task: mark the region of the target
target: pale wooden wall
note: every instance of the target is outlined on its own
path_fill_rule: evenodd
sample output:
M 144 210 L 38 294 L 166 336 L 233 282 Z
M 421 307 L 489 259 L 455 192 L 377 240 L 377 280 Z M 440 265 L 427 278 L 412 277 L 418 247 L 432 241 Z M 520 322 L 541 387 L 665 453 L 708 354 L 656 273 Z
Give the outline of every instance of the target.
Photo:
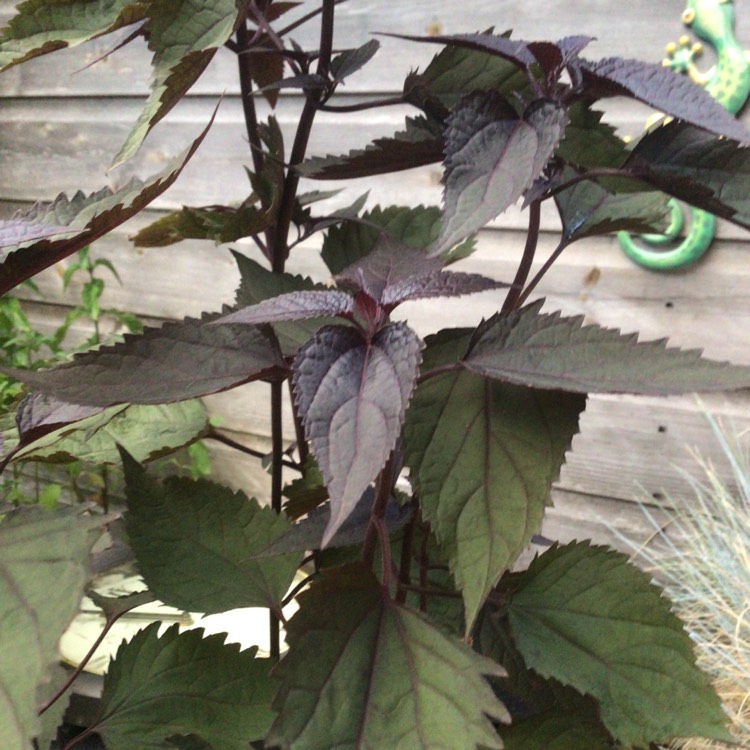
M 95 190 L 104 184 L 119 185 L 133 173 L 144 176 L 159 170 L 167 158 L 182 149 L 205 124 L 219 94 L 226 93 L 212 132 L 179 181 L 152 209 L 241 200 L 248 190 L 242 166 L 248 162 L 233 55 L 223 50 L 187 99 L 153 132 L 136 160 L 111 174 L 105 171 L 139 111 L 149 76 L 142 43 L 134 43 L 91 68 L 79 70 L 111 47 L 106 39 L 21 65 L 0 77 L 0 211 L 4 216 L 36 199 L 51 199 L 60 191 Z M 568 249 L 537 291 L 548 299 L 546 309 L 585 314 L 588 321 L 642 332 L 645 338 L 669 336 L 676 345 L 702 347 L 712 357 L 750 364 L 750 268 L 746 233 L 723 223 L 714 249 L 698 269 L 670 275 L 654 274 L 631 265 L 612 238 L 584 241 Z M 688 496 L 687 484 L 676 468 L 696 471 L 688 446 L 721 464 L 719 453 L 695 398 L 592 397 L 555 493 L 556 506 L 544 531 L 561 537 L 608 536 L 601 519 L 631 531 L 644 528 L 641 515 L 631 502 L 635 497 Z M 385 0 L 351 0 L 338 9 L 336 46 L 361 45 L 373 30 L 416 34 L 513 28 L 519 38 L 550 39 L 586 32 L 597 38 L 588 52 L 590 57 L 616 55 L 659 61 L 664 43 L 680 36 L 683 0 L 512 0 L 416 0 L 404 5 Z M 109 286 L 107 303 L 156 321 L 193 314 L 231 301 L 238 277 L 227 249 L 197 242 L 148 251 L 132 247 L 126 237 L 155 216 L 152 211 L 97 243 L 97 251 L 115 262 L 125 284 Z M 408 108 L 391 108 L 348 115 L 320 114 L 311 142 L 311 153 L 339 153 L 396 130 Z M 352 101 L 395 93 L 410 67 L 425 65 L 438 48 L 385 39 L 378 57 L 342 89 Z M 266 386 L 257 384 L 207 399 L 233 436 L 262 447 L 268 444 L 269 422 L 264 400 Z M 465 267 L 510 280 L 523 245 L 525 216 L 514 208 L 480 235 L 480 250 Z M 371 204 L 440 202 L 438 165 L 349 185 L 339 204 L 369 189 Z M 495 292 L 455 301 L 403 307 L 421 333 L 447 325 L 471 324 L 496 310 L 501 300 Z M 33 317 L 44 325 L 53 325 L 77 291 L 60 295 L 59 268 L 38 277 L 45 300 L 32 302 Z M 217 473 L 264 495 L 268 479 L 254 467 L 219 449 L 214 460 Z M 705 405 L 743 430 L 750 426 L 750 398 L 746 395 L 705 398 Z M 610 120 L 632 135 L 640 131 L 647 109 L 615 100 L 608 109 Z M 325 278 L 313 242 L 295 251 L 289 269 Z M 283 96 L 275 113 L 289 138 L 301 103 L 295 96 Z M 549 208 L 544 214 L 540 258 L 556 245 L 557 219 Z M 738 2 L 737 36 L 750 42 L 750 3 Z M 8 17 L 15 2 L 0 0 L 0 23 Z M 311 36 L 299 32 L 298 42 L 314 44 Z M 242 250 L 253 253 L 250 243 L 236 243 Z

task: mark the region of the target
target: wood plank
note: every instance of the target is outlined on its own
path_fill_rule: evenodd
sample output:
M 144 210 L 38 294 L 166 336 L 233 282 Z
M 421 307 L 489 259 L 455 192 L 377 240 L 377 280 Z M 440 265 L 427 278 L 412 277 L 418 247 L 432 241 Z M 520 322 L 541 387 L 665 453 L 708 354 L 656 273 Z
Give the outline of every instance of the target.
M 499 30 L 512 28 L 516 37 L 528 39 L 556 39 L 568 35 L 585 33 L 597 38 L 586 51 L 589 58 L 619 55 L 659 62 L 666 42 L 677 39 L 685 30 L 680 21 L 684 0 L 633 0 L 626 4 L 608 0 L 587 0 L 573 4 L 564 0 L 473 0 L 470 9 L 455 0 L 415 0 L 393 12 L 393 3 L 386 0 L 372 2 L 344 4 L 337 10 L 335 43 L 338 47 L 357 46 L 367 41 L 375 31 L 412 34 L 472 32 L 494 26 Z M 74 49 L 61 51 L 18 66 L 0 76 L 0 96 L 68 96 L 77 94 L 115 96 L 143 94 L 148 90 L 149 53 L 142 41 L 136 41 L 91 68 L 80 70 L 114 48 L 113 38 L 104 37 Z M 368 92 L 392 93 L 400 90 L 405 75 L 414 67 L 424 67 L 439 48 L 379 37 L 384 47 L 372 63 L 346 83 L 346 94 Z M 193 90 L 196 94 L 238 93 L 234 55 L 222 49 Z M 293 37 L 302 45 L 315 50 L 317 46 L 315 23 L 294 32 Z M 739 39 L 750 39 L 750 18 L 740 13 L 735 30 Z M 9 21 L 17 0 L 0 0 L 0 24 Z M 304 12 L 313 6 L 305 3 Z

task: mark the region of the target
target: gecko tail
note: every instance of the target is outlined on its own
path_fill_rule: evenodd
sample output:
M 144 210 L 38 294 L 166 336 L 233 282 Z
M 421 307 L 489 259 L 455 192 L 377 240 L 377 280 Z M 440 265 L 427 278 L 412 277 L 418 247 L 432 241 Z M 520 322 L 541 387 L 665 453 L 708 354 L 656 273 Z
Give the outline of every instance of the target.
M 672 210 L 669 226 L 663 235 L 640 235 L 635 238 L 628 232 L 618 232 L 618 239 L 625 254 L 637 264 L 650 270 L 662 271 L 676 270 L 694 263 L 705 254 L 713 240 L 716 220 L 712 214 L 694 208 L 690 208 L 690 223 L 687 233 L 681 239 L 678 235 L 683 223 L 682 214 L 676 201 L 670 201 Z M 671 234 L 674 222 L 674 206 L 680 214 L 680 228 L 676 234 Z M 661 246 L 666 249 L 655 249 Z

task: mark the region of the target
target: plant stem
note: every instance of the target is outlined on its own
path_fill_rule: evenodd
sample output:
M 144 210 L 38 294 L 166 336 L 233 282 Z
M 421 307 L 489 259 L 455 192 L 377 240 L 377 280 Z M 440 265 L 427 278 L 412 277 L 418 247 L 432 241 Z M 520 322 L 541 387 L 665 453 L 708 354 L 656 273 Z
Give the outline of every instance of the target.
M 399 594 L 403 589 L 404 593 L 404 600 L 408 591 L 419 593 L 421 597 L 433 596 L 458 599 L 462 598 L 462 594 L 460 592 L 445 590 L 434 587 L 427 586 L 425 587 L 408 584 L 399 583 Z
M 214 428 L 210 428 L 209 432 L 205 435 L 205 439 L 211 439 L 221 443 L 239 451 L 245 454 L 261 460 L 265 460 L 267 455 L 262 452 L 239 443 L 228 437 L 218 432 Z M 300 465 L 290 460 L 282 459 L 282 464 L 287 467 L 300 472 Z
M 282 475 L 283 461 L 283 425 L 282 421 L 283 381 L 273 381 L 271 387 L 272 475 L 271 502 L 272 508 L 277 514 L 281 514 L 283 481 Z M 269 614 L 270 620 L 270 646 L 271 658 L 275 663 L 280 659 L 280 620 L 272 610 Z
M 304 160 L 312 127 L 321 95 L 319 91 L 308 92 L 299 121 L 290 158 L 290 166 L 286 177 L 278 214 L 272 262 L 274 271 L 283 272 L 288 253 L 288 237 L 300 176 L 294 168 Z M 320 44 L 320 53 L 316 72 L 321 75 L 326 75 L 330 64 L 333 42 L 334 11 L 336 4 L 334 0 L 323 0 L 322 9 Z
M 239 49 L 238 64 L 243 111 L 250 148 L 255 172 L 259 175 L 262 170 L 264 158 L 258 126 L 254 97 L 252 96 L 253 86 L 251 73 L 252 55 L 241 54 L 247 50 L 250 38 L 246 23 L 241 23 L 237 30 L 237 40 Z
M 531 203 L 529 211 L 529 224 L 527 234 L 527 239 L 522 258 L 512 285 L 502 307 L 502 312 L 508 312 L 517 308 L 523 292 L 524 287 L 532 266 L 538 241 L 540 230 L 541 201 L 536 200 Z
M 399 452 L 397 446 L 393 451 L 379 475 L 378 480 L 376 497 L 372 507 L 370 520 L 363 545 L 362 557 L 363 563 L 366 568 L 372 569 L 378 540 L 383 544 L 382 532 L 379 528 L 379 524 L 383 523 L 388 502 L 392 494 L 396 479 L 396 460 Z M 386 532 L 385 536 L 386 542 L 388 537 Z
M 325 112 L 347 113 L 363 111 L 374 108 L 381 108 L 387 106 L 399 105 L 404 103 L 403 95 L 395 97 L 349 105 L 336 105 L 318 104 L 318 110 Z
M 290 378 L 289 382 L 289 389 L 290 401 L 293 415 L 299 460 L 300 467 L 304 467 L 309 454 L 309 447 L 306 440 L 302 423 L 292 389 L 292 383 Z
M 89 650 L 75 669 L 62 686 L 38 711 L 38 715 L 42 715 L 46 711 L 69 689 L 74 681 L 82 672 L 113 626 L 128 610 L 125 610 L 106 620 L 102 631 L 94 642 Z
M 402 541 L 401 550 L 399 576 L 399 583 L 396 596 L 396 602 L 401 604 L 405 603 L 408 589 L 404 587 L 410 586 L 411 580 L 410 576 L 414 535 L 418 515 L 415 508 L 414 514 L 407 524 Z
M 308 13 L 277 32 L 280 37 L 283 37 L 292 31 L 318 15 L 322 12 L 322 9 L 317 9 Z M 348 1 L 346 0 L 335 0 L 334 5 L 338 5 Z
M 563 238 L 556 248 L 522 293 L 518 299 L 518 306 L 522 305 L 566 247 L 571 243 Z

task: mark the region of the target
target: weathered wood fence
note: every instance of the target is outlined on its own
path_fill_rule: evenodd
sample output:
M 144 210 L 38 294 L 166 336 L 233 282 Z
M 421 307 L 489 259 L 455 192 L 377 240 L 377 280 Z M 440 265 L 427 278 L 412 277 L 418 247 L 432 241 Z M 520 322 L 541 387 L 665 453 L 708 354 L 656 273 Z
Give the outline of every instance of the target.
M 96 252 L 114 261 L 124 284 L 108 286 L 107 305 L 133 311 L 151 322 L 191 315 L 231 302 L 238 277 L 227 248 L 197 241 L 148 251 L 134 247 L 127 238 L 162 209 L 242 200 L 249 190 L 243 168 L 249 161 L 233 54 L 223 50 L 187 98 L 151 135 L 136 160 L 109 174 L 105 171 L 138 113 L 149 82 L 145 45 L 138 41 L 86 69 L 113 44 L 107 38 L 19 66 L 0 77 L 0 213 L 5 216 L 37 199 L 52 199 L 60 192 L 87 191 L 157 172 L 168 158 L 182 149 L 203 128 L 220 95 L 225 95 L 210 135 L 177 184 L 149 212 L 96 244 Z M 697 268 L 676 274 L 654 274 L 634 266 L 622 255 L 614 237 L 580 242 L 567 249 L 537 291 L 547 298 L 546 309 L 583 314 L 589 322 L 641 331 L 644 339 L 668 336 L 675 345 L 704 348 L 708 356 L 750 365 L 750 235 L 723 222 L 713 250 Z M 642 516 L 632 502 L 635 497 L 686 497 L 690 491 L 677 469 L 697 471 L 689 447 L 722 465 L 720 453 L 695 398 L 592 397 L 554 495 L 555 507 L 544 530 L 552 536 L 608 538 L 603 521 L 633 532 L 642 527 Z M 589 57 L 616 55 L 659 61 L 665 43 L 685 32 L 679 20 L 684 0 L 566 0 L 473 0 L 416 0 L 404 5 L 385 0 L 351 0 L 339 7 L 335 45 L 352 46 L 365 42 L 372 31 L 424 34 L 512 28 L 519 38 L 553 39 L 584 32 L 596 36 Z M 391 107 L 345 115 L 320 113 L 311 143 L 311 154 L 340 153 L 398 129 L 408 108 Z M 352 102 L 396 93 L 410 68 L 425 65 L 438 48 L 382 38 L 383 48 L 371 65 L 349 80 L 343 90 Z M 369 181 L 354 181 L 337 200 L 342 204 L 370 189 L 369 205 L 440 203 L 439 165 Z M 233 437 L 261 447 L 269 444 L 270 428 L 263 383 L 207 399 Z M 513 209 L 480 234 L 480 249 L 464 268 L 510 280 L 524 243 L 525 215 Z M 455 301 L 403 306 L 421 334 L 449 324 L 470 324 L 495 311 L 502 300 L 494 292 Z M 36 280 L 45 297 L 28 297 L 35 321 L 50 326 L 60 319 L 77 290 L 61 295 L 59 273 L 52 269 Z M 233 483 L 265 495 L 268 479 L 260 469 L 219 448 L 215 454 L 216 472 Z M 750 425 L 750 395 L 704 398 L 704 407 L 744 430 Z M 638 133 L 648 113 L 645 108 L 613 100 L 607 118 L 627 133 Z M 321 278 L 327 276 L 310 243 L 295 249 L 289 269 Z M 289 138 L 301 105 L 298 96 L 283 95 L 275 113 Z M 558 222 L 553 209 L 544 213 L 539 262 L 556 246 Z M 737 37 L 750 43 L 750 3 L 737 2 Z M 0 0 L 0 23 L 6 22 L 16 2 Z M 298 41 L 315 45 L 312 31 L 298 33 Z M 234 246 L 252 255 L 253 245 L 239 242 Z

